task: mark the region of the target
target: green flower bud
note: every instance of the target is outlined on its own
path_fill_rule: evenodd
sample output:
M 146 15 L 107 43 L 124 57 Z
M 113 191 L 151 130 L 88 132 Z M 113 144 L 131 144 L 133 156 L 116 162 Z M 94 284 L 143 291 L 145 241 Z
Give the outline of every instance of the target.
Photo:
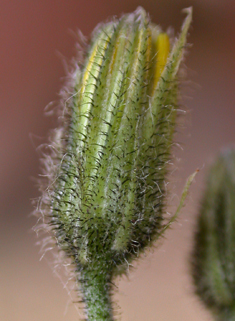
M 228 150 L 221 154 L 211 169 L 208 177 L 206 189 L 204 193 L 200 214 L 198 220 L 197 232 L 195 236 L 195 245 L 192 262 L 193 270 L 193 274 L 196 292 L 204 302 L 213 312 L 216 320 L 230 321 L 235 320 L 235 195 L 235 150 Z
M 171 45 L 168 37 L 158 26 L 151 24 L 148 16 L 143 8 L 138 8 L 134 13 L 123 15 L 120 19 L 98 26 L 94 33 L 82 67 L 76 68 L 71 77 L 71 84 L 62 119 L 62 125 L 55 133 L 55 138 L 52 143 L 53 151 L 46 163 L 46 172 L 50 182 L 44 197 L 45 216 L 52 227 L 58 245 L 71 259 L 77 272 L 86 304 L 88 320 L 112 320 L 111 304 L 109 298 L 110 282 L 113 276 L 126 270 L 131 260 L 139 255 L 142 250 L 159 237 L 162 227 L 165 187 L 165 178 L 175 124 L 177 109 L 177 74 L 183 55 L 188 30 L 192 17 L 192 9 L 186 9 L 187 16 L 178 39 Z

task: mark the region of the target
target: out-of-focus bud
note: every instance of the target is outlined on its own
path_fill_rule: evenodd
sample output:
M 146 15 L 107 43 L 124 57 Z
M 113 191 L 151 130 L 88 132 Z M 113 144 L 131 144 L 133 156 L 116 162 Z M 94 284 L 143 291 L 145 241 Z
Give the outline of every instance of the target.
M 139 8 L 133 13 L 124 15 L 119 19 L 98 26 L 94 33 L 82 67 L 76 69 L 72 75 L 72 84 L 63 115 L 61 128 L 56 131 L 53 153 L 46 163 L 46 173 L 50 181 L 43 199 L 46 217 L 53 228 L 58 245 L 72 260 L 78 273 L 87 308 L 88 320 L 112 320 L 109 295 L 110 281 L 115 274 L 125 271 L 132 259 L 138 256 L 143 249 L 157 238 L 162 227 L 165 186 L 167 164 L 169 160 L 177 111 L 177 73 L 182 59 L 188 31 L 192 17 L 192 9 L 186 9 L 187 16 L 178 39 L 171 43 L 167 34 L 163 33 L 158 26 L 151 24 L 148 16 L 143 8 Z
M 216 320 L 223 321 L 230 321 L 235 320 L 235 150 L 226 150 L 218 158 L 210 170 L 198 220 L 197 231 L 195 237 L 195 244 L 192 262 L 192 269 L 196 292 L 204 302 L 212 311 Z

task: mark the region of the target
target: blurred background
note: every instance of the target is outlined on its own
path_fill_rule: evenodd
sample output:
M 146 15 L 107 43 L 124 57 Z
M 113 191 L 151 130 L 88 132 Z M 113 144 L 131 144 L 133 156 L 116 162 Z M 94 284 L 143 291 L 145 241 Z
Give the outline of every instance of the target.
M 234 40 L 235 28 L 235 2 L 231 0 L 98 0 L 0 0 L 0 150 L 0 292 L 0 320 L 5 321 L 13 321 L 80 320 L 79 314 L 71 302 L 61 282 L 50 267 L 51 259 L 47 256 L 40 261 L 39 247 L 35 245 L 37 241 L 36 235 L 31 230 L 37 220 L 29 215 L 34 210 L 30 200 L 39 196 L 34 179 L 40 172 L 39 154 L 35 148 L 46 141 L 48 130 L 56 126 L 56 119 L 44 116 L 45 105 L 59 99 L 58 95 L 66 74 L 63 62 L 64 57 L 68 62 L 76 54 L 75 47 L 76 40 L 71 31 L 76 32 L 79 28 L 87 37 L 98 23 L 114 15 L 134 11 L 139 4 L 149 12 L 153 22 L 159 24 L 165 29 L 172 25 L 177 35 L 183 20 L 182 9 L 192 5 L 194 9 L 194 19 L 188 40 L 193 45 L 189 50 L 185 61 L 187 76 L 183 85 L 182 104 L 187 110 L 184 123 L 184 130 L 180 129 L 176 140 L 181 143 L 182 149 L 175 149 L 177 169 L 170 179 L 174 181 L 172 191 L 173 198 L 167 211 L 173 213 L 186 178 L 197 168 L 201 169 L 192 187 L 186 204 L 178 220 L 155 249 L 146 253 L 145 257 L 136 264 L 129 276 L 117 281 L 118 290 L 115 296 L 119 306 L 118 319 L 123 321 L 154 320 L 192 321 L 211 320 L 209 314 L 194 295 L 189 270 L 189 259 L 195 222 L 203 192 L 205 178 L 208 167 L 222 147 L 234 143 L 235 137 L 234 79 L 235 69 L 235 44 Z

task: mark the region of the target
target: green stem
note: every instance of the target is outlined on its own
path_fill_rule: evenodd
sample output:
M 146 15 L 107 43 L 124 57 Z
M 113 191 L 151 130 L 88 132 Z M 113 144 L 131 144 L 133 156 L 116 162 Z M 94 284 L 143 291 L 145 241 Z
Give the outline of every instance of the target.
M 82 290 L 86 307 L 86 312 L 87 320 L 92 321 L 114 321 L 113 317 L 111 301 L 110 294 L 110 279 L 107 273 L 101 270 L 92 271 L 88 269 L 81 272 L 81 279 L 80 281 L 82 285 Z
M 231 306 L 229 307 L 221 309 L 223 310 L 219 309 L 218 310 L 220 311 L 214 313 L 215 317 L 216 320 L 221 321 L 235 321 L 235 307 Z

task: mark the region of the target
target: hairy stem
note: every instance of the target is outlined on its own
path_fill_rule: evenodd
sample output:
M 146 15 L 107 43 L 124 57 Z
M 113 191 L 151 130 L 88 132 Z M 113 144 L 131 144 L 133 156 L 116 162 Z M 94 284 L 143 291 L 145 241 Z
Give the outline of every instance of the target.
M 92 321 L 114 321 L 113 316 L 111 303 L 110 292 L 110 282 L 109 278 L 105 272 L 101 270 L 96 271 L 86 270 L 88 269 L 81 271 L 81 279 L 80 281 L 82 285 L 82 290 L 86 307 L 86 312 L 87 320 Z

